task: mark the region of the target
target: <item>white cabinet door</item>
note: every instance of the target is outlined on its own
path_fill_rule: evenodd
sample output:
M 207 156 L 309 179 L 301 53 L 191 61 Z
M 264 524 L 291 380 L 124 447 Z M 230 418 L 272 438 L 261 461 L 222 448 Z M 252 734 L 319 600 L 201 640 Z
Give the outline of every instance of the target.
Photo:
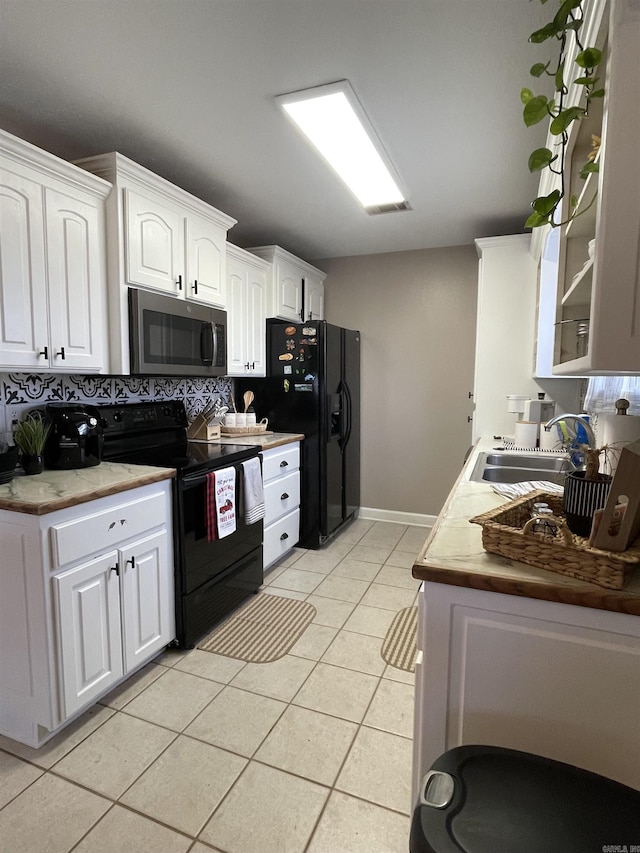
M 49 360 L 52 367 L 63 369 L 95 370 L 105 366 L 104 343 L 106 339 L 106 325 L 104 305 L 105 267 L 97 206 L 51 188 L 45 188 L 45 220 L 50 319 L 50 339 Z
M 54 586 L 58 611 L 57 616 L 61 657 L 63 719 L 67 718 L 87 704 L 123 675 L 120 609 L 120 580 L 118 576 L 118 554 L 114 551 L 54 577 Z
M 267 281 L 265 272 L 249 268 L 247 276 L 246 289 L 246 310 L 245 319 L 247 335 L 246 361 L 249 366 L 250 376 L 266 376 L 266 313 Z
M 227 368 L 229 376 L 266 376 L 266 315 L 267 281 L 266 271 L 245 263 L 240 259 L 231 255 L 227 259 L 228 321 L 228 355 Z
M 324 285 L 319 279 L 306 275 L 304 282 L 304 321 L 311 321 L 320 320 L 324 319 Z
M 128 283 L 142 285 L 173 294 L 179 294 L 184 288 L 184 258 L 183 217 L 180 212 L 163 203 L 150 194 L 143 193 L 138 190 L 125 189 L 126 278 Z
M 48 364 L 44 354 L 48 352 L 47 299 L 45 268 L 42 191 L 42 185 L 11 170 L 8 164 L 0 160 L 0 230 L 1 240 L 0 263 L 0 366 L 9 369 L 13 366 L 43 368 Z
M 275 280 L 276 316 L 296 322 L 300 322 L 302 318 L 303 302 L 303 276 L 301 270 L 297 267 L 282 261 L 277 261 L 275 272 Z
M 173 576 L 169 569 L 169 549 L 167 531 L 163 530 L 128 546 L 118 554 L 122 584 L 122 613 L 125 673 L 131 671 L 151 656 L 154 652 L 159 651 L 173 639 Z
M 187 262 L 185 294 L 186 298 L 223 308 L 226 308 L 225 265 L 225 254 L 226 232 L 203 217 L 189 216 L 185 221 L 186 258 Z

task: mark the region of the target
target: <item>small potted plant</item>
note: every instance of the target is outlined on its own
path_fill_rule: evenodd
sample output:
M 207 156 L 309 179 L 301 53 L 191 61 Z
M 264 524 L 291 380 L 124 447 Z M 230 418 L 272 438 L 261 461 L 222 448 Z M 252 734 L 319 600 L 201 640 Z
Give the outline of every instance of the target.
M 612 481 L 612 475 L 600 471 L 601 461 L 605 460 L 602 467 L 607 468 L 609 456 L 615 454 L 616 450 L 608 445 L 595 448 L 582 444 L 579 449 L 583 452 L 585 468 L 568 474 L 565 481 L 564 498 L 564 508 L 569 530 L 577 535 L 586 537 L 590 535 L 593 518 L 595 511 L 604 507 L 606 503 Z
M 41 473 L 43 469 L 43 452 L 50 428 L 49 424 L 45 422 L 39 413 L 27 414 L 17 425 L 14 431 L 14 440 L 21 453 L 20 462 L 26 474 L 32 475 Z

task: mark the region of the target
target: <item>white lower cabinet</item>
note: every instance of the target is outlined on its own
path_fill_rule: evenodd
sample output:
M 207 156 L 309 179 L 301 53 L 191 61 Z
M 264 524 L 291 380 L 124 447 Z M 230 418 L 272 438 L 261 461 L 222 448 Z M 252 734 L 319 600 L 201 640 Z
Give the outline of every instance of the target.
M 459 745 L 477 743 L 526 751 L 582 767 L 635 788 L 640 787 L 640 725 L 640 620 L 632 615 L 434 583 L 424 582 L 419 595 L 418 662 L 416 667 L 414 735 L 414 803 L 420 780 L 440 753 Z
M 265 507 L 263 550 L 263 564 L 265 569 L 284 556 L 297 544 L 299 537 L 300 511 L 300 446 L 298 441 L 290 444 L 268 450 L 262 451 Z
M 160 651 L 175 638 L 173 561 L 171 543 L 171 494 L 168 480 L 40 516 L 0 510 L 0 537 L 3 549 L 3 594 L 0 598 L 0 733 L 37 748 L 59 728 Z

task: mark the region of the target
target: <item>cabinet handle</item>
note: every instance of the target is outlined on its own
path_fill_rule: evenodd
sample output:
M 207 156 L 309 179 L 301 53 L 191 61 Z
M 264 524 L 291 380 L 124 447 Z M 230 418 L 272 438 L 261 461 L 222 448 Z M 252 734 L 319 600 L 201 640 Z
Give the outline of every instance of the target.
M 289 494 L 285 492 L 281 496 L 281 500 L 286 500 L 289 498 Z
M 43 350 L 38 353 L 39 356 L 43 356 L 46 359 L 48 359 L 48 347 L 46 344 L 43 349 Z
M 251 369 L 254 370 L 255 368 L 255 362 L 252 362 L 251 365 Z
M 179 290 L 182 291 L 182 275 L 178 275 L 177 284 Z
M 280 540 L 283 541 L 289 538 L 289 535 L 285 532 L 280 536 Z
M 286 460 L 282 460 L 284 461 L 281 461 L 280 466 L 281 468 L 288 467 L 288 463 Z
M 127 565 L 131 564 L 131 568 L 134 569 L 136 568 L 135 557 L 136 556 L 132 556 L 131 558 L 126 561 L 126 565 Z
M 112 572 L 115 571 L 117 576 L 119 577 L 120 573 L 119 565 L 116 561 L 116 563 L 114 566 L 110 567 L 110 571 Z
M 248 371 L 250 367 L 250 365 L 248 361 L 246 364 L 245 362 L 245 369 Z
M 473 399 L 474 393 L 473 391 L 469 391 L 468 393 L 468 397 L 469 399 Z
M 55 353 L 55 357 L 59 357 L 63 360 L 65 360 L 66 356 L 65 355 L 65 347 L 61 347 L 60 351 Z
M 195 294 L 197 294 L 198 290 L 198 284 L 197 280 L 194 280 L 193 289 Z
M 312 313 L 310 310 L 308 316 L 308 321 L 311 321 L 312 319 Z
M 467 418 L 467 422 L 470 423 L 473 421 L 473 417 L 470 415 L 468 415 Z

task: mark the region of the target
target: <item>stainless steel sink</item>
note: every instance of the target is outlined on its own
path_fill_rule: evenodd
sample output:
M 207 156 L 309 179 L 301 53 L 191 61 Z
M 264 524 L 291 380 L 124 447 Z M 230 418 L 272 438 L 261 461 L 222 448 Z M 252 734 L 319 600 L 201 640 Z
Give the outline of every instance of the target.
M 547 457 L 531 455 L 511 454 L 480 453 L 470 476 L 470 480 L 478 482 L 514 483 L 535 480 L 547 481 L 563 485 L 566 474 L 571 470 L 565 457 Z
M 567 459 L 563 456 L 551 457 L 536 456 L 530 455 L 504 453 L 506 454 L 482 454 L 486 456 L 486 465 L 502 467 L 511 467 L 555 471 L 566 471 L 568 467 Z

